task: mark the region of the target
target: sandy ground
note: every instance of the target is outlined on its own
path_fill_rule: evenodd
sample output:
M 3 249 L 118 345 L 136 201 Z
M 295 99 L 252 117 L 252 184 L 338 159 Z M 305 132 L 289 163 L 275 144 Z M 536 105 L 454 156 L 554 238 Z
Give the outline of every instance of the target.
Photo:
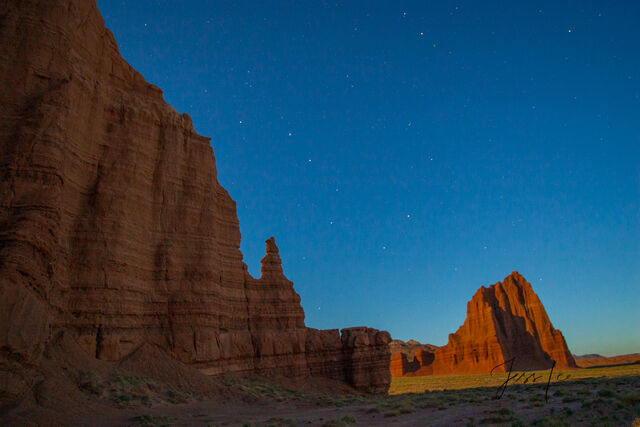
M 258 378 L 240 378 L 230 382 L 225 395 L 180 403 L 160 402 L 145 404 L 136 402 L 116 403 L 112 400 L 88 412 L 68 415 L 51 424 L 98 426 L 147 426 L 156 425 L 201 426 L 231 425 L 282 426 L 288 425 L 345 426 L 356 423 L 360 425 L 441 426 L 464 425 L 629 425 L 640 416 L 640 375 L 615 378 L 598 378 L 557 384 L 549 390 L 547 403 L 544 385 L 522 385 L 509 388 L 501 399 L 495 399 L 495 388 L 481 388 L 374 397 L 355 394 L 317 394 L 292 390 L 270 380 Z M 29 415 L 12 420 L 18 424 L 31 419 Z
M 426 409 L 418 409 L 413 413 L 397 415 L 390 417 L 382 413 L 368 413 L 372 405 L 356 405 L 342 408 L 328 407 L 306 407 L 302 405 L 278 405 L 268 404 L 256 405 L 240 404 L 232 402 L 222 405 L 217 402 L 206 401 L 168 407 L 160 407 L 145 409 L 125 410 L 103 415 L 100 419 L 78 420 L 79 424 L 103 426 L 122 425 L 143 425 L 140 420 L 149 419 L 157 425 L 196 426 L 223 425 L 324 425 L 332 422 L 336 425 L 350 425 L 341 419 L 345 417 L 353 417 L 359 425 L 393 425 L 406 426 L 429 425 L 439 426 L 456 425 L 468 425 L 470 418 L 479 421 L 490 417 L 494 413 L 499 413 L 500 409 L 512 406 L 509 402 L 495 403 L 477 406 L 459 405 L 442 410 L 432 408 Z M 537 408 L 526 410 L 519 410 L 517 414 L 530 421 L 551 416 L 551 408 L 558 408 L 558 405 L 550 405 L 543 409 Z M 579 404 L 572 404 L 563 406 L 578 410 Z

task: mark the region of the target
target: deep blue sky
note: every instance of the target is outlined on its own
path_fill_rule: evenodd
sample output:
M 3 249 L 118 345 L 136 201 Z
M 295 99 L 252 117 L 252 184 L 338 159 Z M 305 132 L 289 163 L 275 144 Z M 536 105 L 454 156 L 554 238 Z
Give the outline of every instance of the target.
M 177 110 L 191 114 L 197 132 L 212 138 L 220 182 L 237 202 L 245 261 L 257 277 L 266 237 L 275 236 L 283 258 L 285 272 L 301 296 L 308 327 L 327 328 L 366 325 L 390 331 L 393 337 L 443 345 L 465 319 L 466 303 L 480 286 L 495 283 L 516 269 L 529 280 L 574 353 L 596 352 L 607 355 L 640 352 L 640 3 L 636 1 L 503 2 L 294 1 L 221 1 L 97 0 L 125 58 L 151 82 L 164 90 L 165 98 Z

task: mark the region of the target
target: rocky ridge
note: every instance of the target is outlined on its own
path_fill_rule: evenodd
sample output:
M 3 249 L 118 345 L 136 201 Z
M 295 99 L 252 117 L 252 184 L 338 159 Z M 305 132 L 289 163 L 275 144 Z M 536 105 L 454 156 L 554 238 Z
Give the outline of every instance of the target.
M 94 0 L 28 1 L 11 0 L 0 5 L 0 193 L 0 370 L 7 373 L 10 365 L 37 367 L 47 342 L 60 330 L 70 335 L 88 355 L 101 360 L 120 360 L 144 344 L 155 344 L 180 361 L 211 375 L 233 372 L 297 377 L 324 376 L 348 382 L 363 392 L 385 392 L 389 384 L 389 333 L 367 328 L 320 331 L 306 327 L 299 296 L 284 275 L 275 239 L 268 239 L 260 279 L 249 275 L 240 250 L 240 233 L 235 203 L 218 181 L 211 141 L 195 132 L 189 115 L 178 113 L 164 101 L 161 90 L 149 83 L 120 56 L 113 34 L 106 28 Z M 29 384 L 3 382 L 0 387 L 16 395 Z

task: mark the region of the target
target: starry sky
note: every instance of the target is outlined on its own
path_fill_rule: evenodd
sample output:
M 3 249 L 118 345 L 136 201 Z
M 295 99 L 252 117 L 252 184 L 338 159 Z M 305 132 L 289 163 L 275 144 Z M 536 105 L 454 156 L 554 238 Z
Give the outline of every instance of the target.
M 640 28 L 639 1 L 460 1 L 456 2 L 392 1 L 98 0 L 99 8 L 119 44 L 123 57 L 152 83 L 162 88 L 167 102 L 192 116 L 196 131 L 212 138 L 220 182 L 237 202 L 245 261 L 254 276 L 258 276 L 266 238 L 276 236 L 285 272 L 301 296 L 308 327 L 331 328 L 366 325 L 390 331 L 393 338 L 443 345 L 464 320 L 467 302 L 481 285 L 491 285 L 517 270 L 533 284 L 555 327 L 562 331 L 573 353 L 623 354 L 640 351 Z

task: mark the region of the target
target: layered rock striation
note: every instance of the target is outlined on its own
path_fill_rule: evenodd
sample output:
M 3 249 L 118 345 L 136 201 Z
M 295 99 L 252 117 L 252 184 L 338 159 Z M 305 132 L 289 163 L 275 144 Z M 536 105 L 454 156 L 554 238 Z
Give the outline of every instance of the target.
M 467 316 L 464 323 L 454 334 L 450 334 L 448 344 L 437 349 L 432 354 L 422 354 L 415 358 L 412 365 L 409 361 L 403 363 L 402 356 L 396 356 L 391 362 L 392 376 L 486 373 L 507 371 L 513 358 L 513 370 L 526 370 L 549 369 L 555 364 L 556 368 L 573 368 L 577 367 L 561 332 L 553 327 L 541 302 L 529 283 L 518 272 L 514 272 L 501 282 L 479 289 L 467 305 Z
M 144 343 L 156 344 L 181 361 L 212 375 L 234 371 L 301 377 L 312 374 L 346 381 L 363 391 L 385 391 L 389 383 L 389 334 L 367 328 L 321 331 L 306 328 L 298 294 L 283 273 L 275 240 L 269 238 L 259 280 L 250 276 L 243 261 L 235 202 L 218 182 L 214 155 L 208 138 L 197 135 L 187 114 L 180 114 L 164 101 L 161 90 L 150 84 L 121 57 L 112 33 L 106 28 L 94 0 L 10 0 L 0 5 L 0 262 L 0 358 L 37 367 L 43 348 L 55 330 L 69 331 L 86 352 L 98 359 L 119 360 Z

